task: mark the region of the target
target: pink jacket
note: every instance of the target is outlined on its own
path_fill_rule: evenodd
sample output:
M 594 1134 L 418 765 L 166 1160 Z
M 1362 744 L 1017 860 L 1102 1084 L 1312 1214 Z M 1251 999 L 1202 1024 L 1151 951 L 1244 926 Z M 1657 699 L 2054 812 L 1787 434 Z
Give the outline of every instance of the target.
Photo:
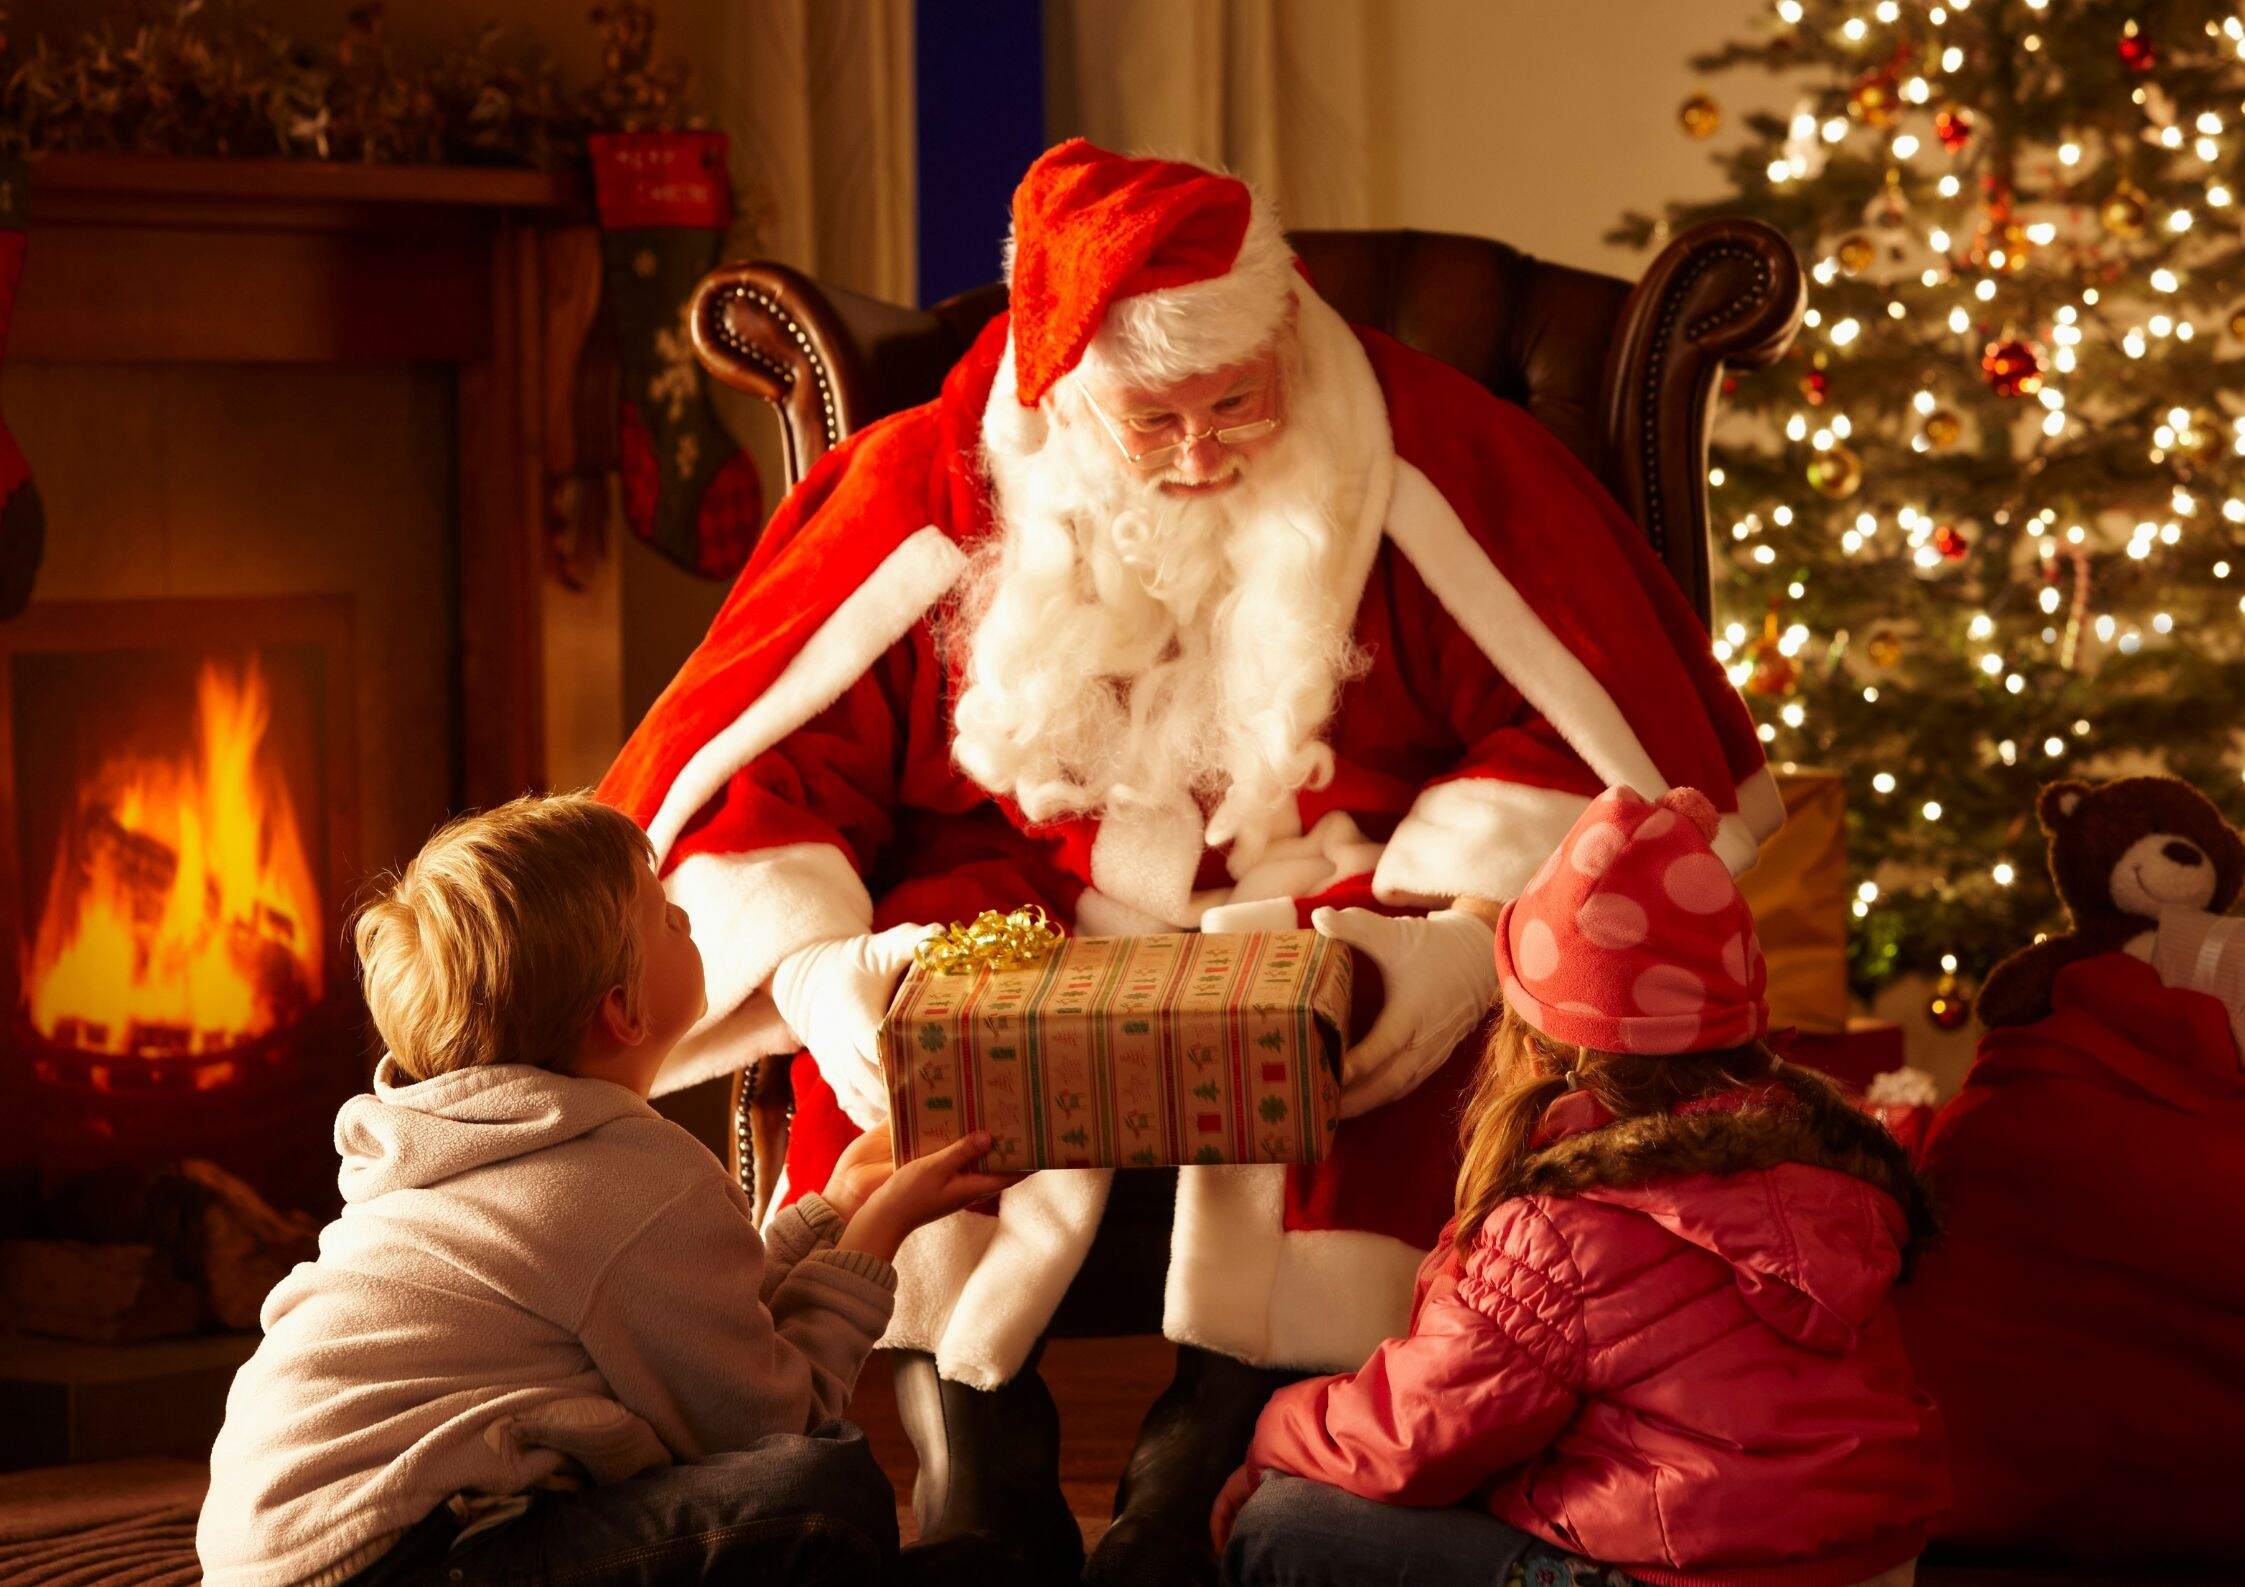
M 1278 1392 L 1262 1414 L 1248 1460 L 1390 1503 L 1439 1507 L 1473 1500 L 1513 1526 L 1655 1584 L 1833 1587 L 1865 1580 L 1916 1556 L 1946 1495 L 1936 1414 L 1907 1363 L 1889 1296 L 1910 1226 L 1898 1196 L 1922 1206 L 1898 1154 L 1838 1099 L 1804 1105 L 1774 1086 L 1691 1104 L 1673 1114 L 1615 1122 L 1586 1092 L 1569 1093 L 1545 1116 L 1526 1194 L 1501 1205 L 1461 1265 L 1446 1242 L 1423 1265 L 1410 1336 L 1388 1341 L 1355 1373 L 1302 1382 Z

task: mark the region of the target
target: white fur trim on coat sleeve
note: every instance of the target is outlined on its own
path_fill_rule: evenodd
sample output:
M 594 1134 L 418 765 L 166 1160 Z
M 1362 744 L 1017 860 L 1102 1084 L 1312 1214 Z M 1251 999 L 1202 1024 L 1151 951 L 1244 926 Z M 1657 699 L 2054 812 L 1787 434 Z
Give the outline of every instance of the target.
M 1013 1379 L 1046 1327 L 1088 1253 L 1106 1205 L 1114 1171 L 1107 1169 L 1046 1169 L 1003 1191 L 995 1218 L 974 1212 L 958 1212 L 917 1230 L 902 1243 L 896 1262 L 899 1279 L 895 1308 L 881 1345 L 933 1352 L 941 1377 L 989 1391 Z
M 687 760 L 647 828 L 659 867 L 688 821 L 744 766 L 834 703 L 958 581 L 968 558 L 941 530 L 929 524 L 902 542 L 818 629 L 769 688 Z
M 1390 1236 L 1358 1231 L 1287 1231 L 1282 1224 L 1286 1165 L 1191 1166 L 1180 1170 L 1172 1258 L 1166 1286 L 1164 1332 L 1173 1341 L 1209 1349 L 1258 1366 L 1310 1371 L 1342 1371 L 1359 1367 L 1383 1340 L 1406 1333 L 1415 1278 L 1426 1253 Z
M 1517 896 L 1543 861 L 1563 840 L 1590 801 L 1583 795 L 1475 776 L 1441 782 L 1424 789 L 1393 833 L 1374 872 L 1374 896 L 1384 903 L 1419 908 L 1444 907 L 1462 895 L 1502 901 Z
M 795 1046 L 762 990 L 782 957 L 810 943 L 860 934 L 869 929 L 873 903 L 845 853 L 828 843 L 798 843 L 739 853 L 706 853 L 687 856 L 664 880 L 666 895 L 688 912 L 696 938 L 711 949 L 704 955 L 707 1009 L 666 1063 L 656 1089 L 672 1091 Z M 770 1019 L 759 1020 L 751 999 L 762 1004 Z
M 1418 570 L 1444 608 L 1531 706 L 1542 714 L 1606 787 L 1625 783 L 1648 799 L 1656 799 L 1670 787 L 1616 703 L 1581 660 L 1553 632 L 1490 559 L 1434 484 L 1419 469 L 1399 459 L 1387 532 Z M 1759 843 L 1760 800 L 1753 815 L 1725 815 L 1712 845 L 1735 874 L 1751 863 Z

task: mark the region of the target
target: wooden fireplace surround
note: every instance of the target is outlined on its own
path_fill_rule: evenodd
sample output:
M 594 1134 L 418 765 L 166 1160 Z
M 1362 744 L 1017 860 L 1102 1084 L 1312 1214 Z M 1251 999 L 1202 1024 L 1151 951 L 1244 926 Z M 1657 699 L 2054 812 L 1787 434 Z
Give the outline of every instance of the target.
M 586 352 L 599 297 L 600 260 L 587 179 L 580 174 L 445 167 L 340 166 L 303 161 L 179 159 L 133 155 L 52 155 L 33 161 L 28 178 L 29 249 L 8 352 L 27 361 L 82 362 L 445 364 L 457 373 L 456 558 L 459 623 L 460 802 L 477 807 L 547 784 L 545 629 L 558 595 L 604 531 L 608 500 L 600 479 L 612 462 L 613 363 Z

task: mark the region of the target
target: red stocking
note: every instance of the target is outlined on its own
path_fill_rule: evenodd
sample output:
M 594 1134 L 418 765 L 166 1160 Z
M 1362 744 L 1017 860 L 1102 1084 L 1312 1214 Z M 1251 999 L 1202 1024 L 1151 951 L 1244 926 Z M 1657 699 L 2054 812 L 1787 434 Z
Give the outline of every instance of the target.
M 28 601 L 43 551 L 44 512 L 24 456 L 4 422 L 0 419 L 0 621 L 17 615 Z M 23 217 L 25 169 L 21 159 L 0 159 L 0 352 L 4 352 L 6 336 L 11 323 L 26 244 Z

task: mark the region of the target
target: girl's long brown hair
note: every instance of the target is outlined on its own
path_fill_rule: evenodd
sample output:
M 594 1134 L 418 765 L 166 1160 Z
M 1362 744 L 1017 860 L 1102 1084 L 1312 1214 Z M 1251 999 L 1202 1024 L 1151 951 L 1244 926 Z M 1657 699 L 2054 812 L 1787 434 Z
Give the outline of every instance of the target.
M 1893 1177 L 1916 1239 L 1932 1232 L 1933 1214 L 1902 1150 L 1875 1121 L 1858 1114 L 1833 1081 L 1818 1073 L 1780 1061 L 1762 1041 L 1685 1054 L 1638 1055 L 1567 1046 L 1541 1035 L 1506 1006 L 1490 1029 L 1487 1046 L 1460 1123 L 1462 1153 L 1452 1240 L 1459 1251 L 1470 1250 L 1494 1209 L 1521 1192 L 1536 1127 L 1546 1109 L 1571 1087 L 1589 1091 L 1618 1120 L 1668 1112 L 1695 1098 L 1746 1085 L 1778 1085 L 1818 1116 L 1844 1120 L 1849 1143 L 1869 1151 Z

